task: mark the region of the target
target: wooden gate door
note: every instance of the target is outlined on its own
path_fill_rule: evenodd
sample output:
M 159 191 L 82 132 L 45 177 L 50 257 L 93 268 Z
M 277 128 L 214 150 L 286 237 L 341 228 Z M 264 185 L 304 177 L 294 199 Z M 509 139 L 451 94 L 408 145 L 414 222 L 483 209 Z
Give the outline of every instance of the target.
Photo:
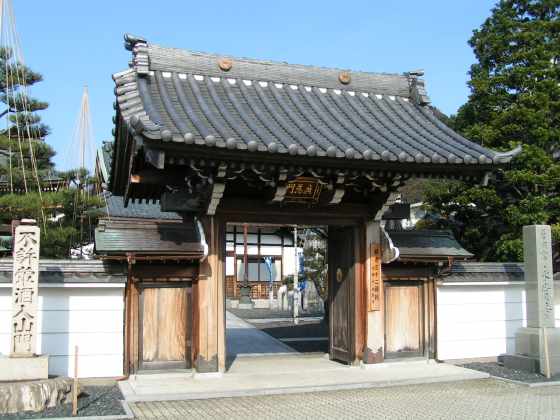
M 329 313 L 330 335 L 330 358 L 351 364 L 355 359 L 354 339 L 354 307 L 353 309 L 355 276 L 354 263 L 354 229 L 350 227 L 328 227 L 328 259 L 329 281 Z
M 191 351 L 192 312 L 191 287 L 184 287 L 174 284 L 164 284 L 151 287 L 144 287 L 141 292 L 140 299 L 141 318 L 140 323 L 141 330 L 139 336 L 140 343 L 139 350 L 139 366 L 142 369 L 191 368 L 190 350 Z
M 385 353 L 387 358 L 395 357 L 420 356 L 424 354 L 424 318 L 423 310 L 424 306 L 423 291 L 423 284 L 419 281 L 394 281 L 385 283 Z

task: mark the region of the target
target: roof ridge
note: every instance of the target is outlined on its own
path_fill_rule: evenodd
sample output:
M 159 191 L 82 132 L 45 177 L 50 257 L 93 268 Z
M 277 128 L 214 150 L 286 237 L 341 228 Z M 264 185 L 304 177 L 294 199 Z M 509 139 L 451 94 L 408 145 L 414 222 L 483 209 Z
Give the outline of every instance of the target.
M 190 54 L 200 56 L 216 58 L 228 58 L 256 64 L 271 65 L 279 65 L 297 67 L 312 68 L 322 70 L 343 72 L 348 71 L 354 74 L 379 75 L 386 76 L 392 76 L 409 80 L 407 75 L 402 73 L 383 72 L 375 71 L 361 70 L 353 68 L 347 68 L 333 67 L 321 65 L 306 64 L 270 59 L 259 59 L 250 57 L 227 54 L 193 50 L 184 48 L 171 47 L 150 43 L 148 47 L 153 47 L 167 50 L 171 50 Z
M 412 99 L 418 98 L 425 104 L 430 103 L 425 91 L 423 80 L 419 78 L 421 71 L 412 71 L 408 73 L 395 73 L 375 72 L 344 68 L 320 66 L 305 64 L 290 63 L 283 61 L 265 60 L 231 55 L 196 51 L 150 43 L 143 37 L 125 34 L 125 48 L 131 51 L 134 55 L 129 65 L 141 76 L 149 75 L 151 71 L 165 71 L 179 73 L 185 73 L 273 82 L 281 82 L 287 84 L 299 84 L 316 87 L 392 95 Z M 223 61 L 229 61 L 225 68 L 221 65 Z

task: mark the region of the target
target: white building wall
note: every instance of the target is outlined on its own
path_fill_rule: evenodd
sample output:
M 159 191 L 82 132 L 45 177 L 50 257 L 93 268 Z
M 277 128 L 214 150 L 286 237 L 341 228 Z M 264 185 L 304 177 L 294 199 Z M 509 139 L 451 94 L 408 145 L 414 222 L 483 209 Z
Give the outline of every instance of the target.
M 267 255 L 282 256 L 283 262 L 283 276 L 293 275 L 295 265 L 294 258 L 294 250 L 293 246 L 286 246 L 283 248 L 280 246 L 261 246 L 261 255 L 263 256 Z M 235 275 L 234 257 L 226 257 L 226 275 Z M 276 267 L 272 277 L 276 279 L 275 281 L 281 281 L 280 276 L 280 263 L 278 260 L 275 265 Z M 264 282 L 268 280 L 268 272 L 263 263 L 261 269 L 261 278 Z M 256 246 L 248 246 L 248 255 L 254 256 L 258 255 L 258 250 Z M 238 260 L 242 260 L 244 251 L 243 246 L 238 245 L 236 250 Z M 243 265 L 238 263 L 239 278 L 242 278 Z M 251 274 L 251 278 L 257 278 L 256 272 Z M 302 248 L 298 248 L 298 252 L 303 252 Z M 233 251 L 233 245 L 229 246 Z
M 38 336 L 37 347 L 41 353 L 49 355 L 49 375 L 74 376 L 74 347 L 78 345 L 78 372 L 80 377 L 114 377 L 123 375 L 123 338 L 124 284 L 113 284 L 92 283 L 88 284 L 62 284 L 40 285 L 39 292 Z M 10 354 L 11 284 L 3 284 L 0 288 L 0 355 Z
M 481 283 L 468 285 L 439 285 L 437 291 L 437 358 L 441 360 L 486 357 L 494 357 L 504 353 L 513 353 L 515 349 L 515 334 L 518 328 L 526 326 L 526 299 L 523 283 L 517 284 L 498 284 L 492 285 Z M 556 326 L 560 328 L 560 282 L 555 282 L 555 304 Z

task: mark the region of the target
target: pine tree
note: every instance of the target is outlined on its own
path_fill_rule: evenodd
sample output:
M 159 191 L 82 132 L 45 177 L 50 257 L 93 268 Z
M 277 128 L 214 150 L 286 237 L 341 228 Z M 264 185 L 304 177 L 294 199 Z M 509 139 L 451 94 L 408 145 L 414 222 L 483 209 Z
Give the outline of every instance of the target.
M 452 127 L 467 137 L 487 147 L 499 150 L 508 150 L 519 144 L 523 146 L 523 152 L 513 160 L 511 167 L 495 172 L 487 187 L 452 182 L 435 184 L 428 188 L 426 200 L 428 210 L 441 215 L 436 227 L 451 228 L 463 245 L 483 260 L 520 261 L 522 257 L 521 231 L 523 225 L 539 223 L 552 225 L 555 238 L 560 238 L 560 162 L 552 156 L 560 150 L 560 4 L 558 0 L 502 0 L 494 8 L 491 15 L 473 35 L 469 42 L 478 61 L 471 66 L 469 86 L 471 91 L 468 101 L 450 121 Z M 423 223 L 433 227 L 433 223 Z
M 37 219 L 41 227 L 41 255 L 45 257 L 68 257 L 71 248 L 79 247 L 91 241 L 90 235 L 101 205 L 100 199 L 89 194 L 95 182 L 83 167 L 63 173 L 55 170 L 52 159 L 56 153 L 43 139 L 49 134 L 49 128 L 43 124 L 36 112 L 47 108 L 49 104 L 27 96 L 26 88 L 42 80 L 42 75 L 13 60 L 12 49 L 0 47 L 0 99 L 7 107 L 0 113 L 0 117 L 7 118 L 7 128 L 0 133 L 0 178 L 4 184 L 2 190 L 12 192 L 0 195 L 0 224 L 9 224 L 14 220 L 25 218 Z M 53 182 L 59 183 L 66 187 L 56 191 L 50 191 Z
M 0 131 L 0 152 L 6 157 L 0 166 L 0 176 L 13 187 L 16 191 L 37 190 L 37 178 L 44 180 L 53 175 L 54 164 L 52 162 L 55 153 L 51 147 L 43 141 L 45 136 L 49 134 L 49 129 L 45 124 L 41 123 L 41 119 L 37 112 L 48 108 L 48 103 L 27 96 L 27 88 L 43 80 L 43 76 L 15 60 L 13 50 L 7 47 L 0 47 L 0 100 L 6 107 L 0 111 L 0 116 L 7 119 L 6 128 Z M 35 163 L 35 168 L 32 164 L 33 159 Z
M 41 140 L 50 133 L 49 127 L 41 123 L 41 119 L 35 112 L 48 108 L 48 103 L 29 97 L 25 91 L 27 87 L 31 86 L 43 80 L 42 74 L 33 71 L 26 66 L 14 60 L 14 54 L 12 49 L 7 47 L 0 47 L 0 88 L 1 94 L 0 99 L 7 108 L 0 113 L 0 117 L 9 115 L 10 125 L 6 130 L 5 134 L 10 134 L 10 137 L 26 137 Z

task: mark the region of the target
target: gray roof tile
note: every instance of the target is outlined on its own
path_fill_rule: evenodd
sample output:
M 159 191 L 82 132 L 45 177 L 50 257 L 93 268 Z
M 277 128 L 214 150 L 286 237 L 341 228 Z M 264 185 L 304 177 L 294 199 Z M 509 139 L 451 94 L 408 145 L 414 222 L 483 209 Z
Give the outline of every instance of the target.
M 474 256 L 459 244 L 450 231 L 438 230 L 406 230 L 402 231 L 386 231 L 393 242 L 393 245 L 399 249 L 399 254 L 400 258 L 445 258 L 449 257 L 462 258 L 469 258 Z
M 142 39 L 129 37 L 126 42 L 134 54 L 133 68 L 115 75 L 117 101 L 121 115 L 135 133 L 141 133 L 148 139 L 258 152 L 416 163 L 485 165 L 508 162 L 516 152 L 498 153 L 465 139 L 440 122 L 429 106 L 414 103 L 415 93 L 411 89 L 417 79 L 405 75 L 352 72 L 349 85 L 338 81 L 341 70 L 236 58 L 231 58 L 234 66 L 227 72 L 220 69 L 218 62 L 223 56 L 166 48 L 149 44 Z

